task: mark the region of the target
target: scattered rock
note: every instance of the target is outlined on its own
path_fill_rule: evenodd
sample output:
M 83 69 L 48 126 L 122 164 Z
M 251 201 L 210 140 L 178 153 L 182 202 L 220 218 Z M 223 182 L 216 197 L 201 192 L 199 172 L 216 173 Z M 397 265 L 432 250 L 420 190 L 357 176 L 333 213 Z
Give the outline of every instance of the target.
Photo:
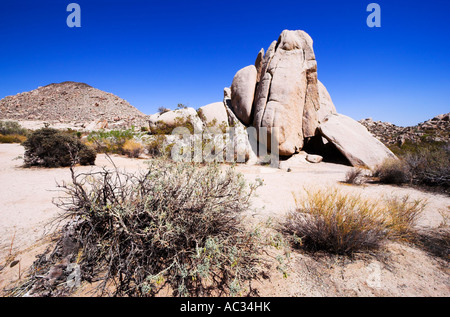
M 311 163 L 319 163 L 323 161 L 323 157 L 319 155 L 313 155 L 309 154 L 306 156 L 306 160 Z

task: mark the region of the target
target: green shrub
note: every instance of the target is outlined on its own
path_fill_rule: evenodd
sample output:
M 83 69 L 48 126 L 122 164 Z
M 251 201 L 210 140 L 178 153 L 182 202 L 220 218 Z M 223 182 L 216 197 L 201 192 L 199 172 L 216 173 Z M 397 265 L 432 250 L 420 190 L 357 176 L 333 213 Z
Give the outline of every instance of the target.
M 166 160 L 151 160 L 148 171 L 138 174 L 132 174 L 106 170 L 97 173 L 75 175 L 73 171 L 73 184 L 61 186 L 69 198 L 63 198 L 58 205 L 65 210 L 64 217 L 72 220 L 63 230 L 62 238 L 55 249 L 62 252 L 53 252 L 53 263 L 59 263 L 61 255 L 80 264 L 82 277 L 87 280 L 98 279 L 103 283 L 98 287 L 101 293 L 109 286 L 114 285 L 112 292 L 118 296 L 154 296 L 163 288 L 171 290 L 175 296 L 222 294 L 236 295 L 243 292 L 244 283 L 254 278 L 259 268 L 259 245 L 256 235 L 244 229 L 241 213 L 249 207 L 249 200 L 256 186 L 246 184 L 242 175 L 235 173 L 233 169 L 222 171 L 219 166 L 202 167 L 197 165 L 172 163 Z M 72 246 L 71 253 L 67 253 L 67 245 Z
M 21 126 L 18 122 L 10 121 L 0 121 L 0 134 L 5 136 L 8 135 L 16 135 L 27 136 L 28 134 L 28 130 L 27 130 Z
M 61 167 L 66 167 L 76 164 L 89 165 L 93 165 L 95 161 L 96 155 L 95 151 L 82 143 L 78 138 L 71 134 L 61 132 L 51 128 L 43 128 L 33 132 L 23 144 L 25 148 L 25 153 L 24 158 L 25 166 Z
M 88 144 L 92 146 L 96 151 L 98 153 L 104 153 L 125 154 L 123 147 L 125 143 L 129 140 L 133 139 L 135 135 L 133 129 L 128 129 L 124 130 L 98 131 L 90 133 L 87 137 Z

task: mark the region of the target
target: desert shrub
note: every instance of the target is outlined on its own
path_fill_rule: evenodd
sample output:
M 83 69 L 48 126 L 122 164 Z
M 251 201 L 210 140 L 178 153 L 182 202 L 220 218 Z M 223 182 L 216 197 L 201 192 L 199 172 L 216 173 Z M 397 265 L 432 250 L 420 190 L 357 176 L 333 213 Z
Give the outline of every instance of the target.
M 146 148 L 147 150 L 148 155 L 152 156 L 153 157 L 167 157 L 170 155 L 172 146 L 167 145 L 166 147 L 165 143 L 166 137 L 163 135 L 155 135 L 154 138 L 149 141 Z
M 73 185 L 61 185 L 66 195 L 56 204 L 65 210 L 64 217 L 72 220 L 63 231 L 63 237 L 55 248 L 62 254 L 54 252 L 54 263 L 58 262 L 68 246 L 72 246 L 70 261 L 78 260 L 84 280 L 97 279 L 101 281 L 98 291 L 102 294 L 106 287 L 112 286 L 116 296 L 154 296 L 163 288 L 170 289 L 176 296 L 220 294 L 236 295 L 243 291 L 244 283 L 253 278 L 258 270 L 259 245 L 257 235 L 243 228 L 241 213 L 249 207 L 249 199 L 257 185 L 247 185 L 242 176 L 231 169 L 222 172 L 219 166 L 200 167 L 192 164 L 175 164 L 163 159 L 150 161 L 148 171 L 134 174 L 105 170 L 96 173 L 75 175 L 72 170 Z
M 181 117 L 176 117 L 174 121 L 175 121 L 174 124 L 168 124 L 165 122 L 160 120 L 155 123 L 155 127 L 152 127 L 150 130 L 151 134 L 158 135 L 168 135 L 172 134 L 172 131 L 177 128 L 187 128 L 192 135 L 195 131 L 194 127 L 191 122 L 192 118 L 189 116 L 185 118 Z
M 123 153 L 129 157 L 132 158 L 138 158 L 144 151 L 144 146 L 140 143 L 134 140 L 135 139 L 126 140 L 123 146 Z
M 360 168 L 353 168 L 347 172 L 345 177 L 345 181 L 344 182 L 348 184 L 357 184 L 357 185 L 362 183 L 364 175 L 363 174 L 363 170 Z
M 74 164 L 93 165 L 95 161 L 96 155 L 95 151 L 85 145 L 77 138 L 70 134 L 61 132 L 51 128 L 43 128 L 33 132 L 23 144 L 25 148 L 24 160 L 25 166 L 61 167 L 70 166 Z
M 0 134 L 0 143 L 22 143 L 26 140 L 26 136 L 20 135 L 15 134 L 5 135 Z
M 408 164 L 403 160 L 399 159 L 387 159 L 379 166 L 374 170 L 373 176 L 378 178 L 381 183 L 388 184 L 402 184 L 410 182 L 411 178 L 410 171 Z
M 158 108 L 158 112 L 162 114 L 163 113 L 165 113 L 171 111 L 169 108 L 163 107 L 162 106 Z
M 450 147 L 447 145 L 423 147 L 415 152 L 408 153 L 403 157 L 411 171 L 413 182 L 420 185 L 436 186 L 440 186 L 448 189 L 450 186 Z
M 379 177 L 381 183 L 397 184 L 410 183 L 432 187 L 440 187 L 447 191 L 450 187 L 450 148 L 448 144 L 436 142 L 434 143 L 427 143 L 413 144 L 409 143 L 396 152 L 401 160 L 388 160 L 375 171 L 374 176 Z
M 125 130 L 97 131 L 91 133 L 87 136 L 87 140 L 94 148 L 98 153 L 105 153 L 124 154 L 123 145 L 129 140 L 133 139 L 135 135 L 133 129 L 127 129 Z
M 296 199 L 297 209 L 289 214 L 283 226 L 283 230 L 291 236 L 295 242 L 305 249 L 311 251 L 323 251 L 335 254 L 345 254 L 349 255 L 358 252 L 378 249 L 386 239 L 399 240 L 409 240 L 418 217 L 424 208 L 421 201 L 412 202 L 407 198 L 393 198 L 385 202 L 378 202 L 363 198 L 358 195 L 344 193 L 337 189 L 321 189 L 319 190 L 307 190 L 306 197 L 302 200 Z
M 417 200 L 411 201 L 407 195 L 402 198 L 394 197 L 386 200 L 385 203 L 388 217 L 386 221 L 386 226 L 389 231 L 389 238 L 393 240 L 411 242 L 413 241 L 417 233 L 415 227 L 420 216 L 422 214 L 425 207 L 425 202 L 421 200 Z
M 28 130 L 22 127 L 18 122 L 12 121 L 0 121 L 0 134 L 4 136 L 10 135 L 14 135 L 27 136 L 28 134 Z

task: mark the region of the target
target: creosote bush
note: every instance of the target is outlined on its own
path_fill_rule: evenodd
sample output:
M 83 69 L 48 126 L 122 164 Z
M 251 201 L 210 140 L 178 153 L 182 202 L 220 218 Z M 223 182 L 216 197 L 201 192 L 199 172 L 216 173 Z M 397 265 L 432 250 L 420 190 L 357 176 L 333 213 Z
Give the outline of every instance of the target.
M 63 238 L 58 243 L 56 250 L 60 250 L 60 257 L 67 253 L 67 245 L 71 246 L 71 261 L 78 260 L 84 280 L 100 279 L 102 282 L 98 290 L 102 295 L 107 286 L 114 286 L 114 296 L 154 296 L 163 288 L 170 289 L 175 296 L 222 294 L 237 295 L 243 292 L 245 283 L 255 277 L 258 271 L 259 247 L 256 234 L 245 230 L 241 222 L 241 213 L 249 207 L 249 199 L 258 185 L 248 185 L 240 174 L 230 168 L 223 172 L 217 165 L 200 166 L 192 164 L 178 164 L 165 160 L 154 160 L 150 161 L 148 170 L 135 174 L 106 170 L 77 175 L 72 171 L 73 183 L 60 185 L 65 195 L 56 204 L 65 211 L 64 216 L 73 220 L 63 230 Z
M 413 228 L 424 207 L 423 202 L 417 201 L 411 202 L 408 197 L 401 198 L 393 198 L 386 202 L 378 202 L 363 198 L 358 195 L 344 193 L 335 188 L 314 190 L 307 190 L 305 199 L 296 198 L 297 209 L 289 214 L 283 226 L 283 230 L 291 236 L 296 244 L 309 251 L 324 251 L 329 253 L 350 255 L 356 252 L 361 252 L 378 249 L 386 239 L 409 241 L 413 232 Z
M 65 133 L 51 128 L 44 128 L 34 131 L 23 144 L 25 149 L 24 160 L 25 166 L 61 167 L 65 167 L 77 164 L 86 165 L 92 165 L 95 163 L 96 155 L 95 151 L 84 144 L 75 136 L 69 133 Z

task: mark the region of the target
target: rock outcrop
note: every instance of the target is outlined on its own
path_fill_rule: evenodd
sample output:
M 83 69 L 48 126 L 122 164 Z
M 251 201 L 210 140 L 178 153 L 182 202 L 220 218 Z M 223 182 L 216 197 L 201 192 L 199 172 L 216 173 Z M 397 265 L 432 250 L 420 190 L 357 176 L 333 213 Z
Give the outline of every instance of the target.
M 374 121 L 370 118 L 358 121 L 363 125 L 378 139 L 386 145 L 402 145 L 407 141 L 414 143 L 423 141 L 428 142 L 450 142 L 450 113 L 439 115 L 431 119 L 414 126 L 406 127 L 401 127 L 388 122 Z
M 149 121 L 150 128 L 154 130 L 159 128 L 158 124 L 162 123 L 168 128 L 175 128 L 180 126 L 186 123 L 190 123 L 197 134 L 203 130 L 203 123 L 199 117 L 196 110 L 193 108 L 185 108 L 171 111 L 167 111 L 162 113 L 158 113 L 150 116 Z
M 211 128 L 224 128 L 228 127 L 228 115 L 227 111 L 223 102 L 217 102 L 215 103 L 209 104 L 199 108 L 197 112 L 205 125 Z
M 258 131 L 259 142 L 271 150 L 271 144 L 265 140 L 271 140 L 277 128 L 278 146 L 277 150 L 281 156 L 288 157 L 300 152 L 306 146 L 314 147 L 327 146 L 323 150 L 317 149 L 321 153 L 327 153 L 330 147 L 323 142 L 316 142 L 324 137 L 342 153 L 350 163 L 356 166 L 374 167 L 388 157 L 395 157 L 390 150 L 377 140 L 359 123 L 347 117 L 337 114 L 336 108 L 325 86 L 318 80 L 317 65 L 313 48 L 313 41 L 309 35 L 303 31 L 296 31 L 284 30 L 277 41 L 272 42 L 265 54 L 263 48 L 258 54 L 254 66 L 249 66 L 237 72 L 231 87 L 231 99 L 226 89 L 224 103 L 229 112 L 233 112 L 234 116 L 229 114 L 230 125 L 232 120 L 238 120 L 245 125 L 255 127 Z M 321 161 L 316 156 L 313 161 Z

